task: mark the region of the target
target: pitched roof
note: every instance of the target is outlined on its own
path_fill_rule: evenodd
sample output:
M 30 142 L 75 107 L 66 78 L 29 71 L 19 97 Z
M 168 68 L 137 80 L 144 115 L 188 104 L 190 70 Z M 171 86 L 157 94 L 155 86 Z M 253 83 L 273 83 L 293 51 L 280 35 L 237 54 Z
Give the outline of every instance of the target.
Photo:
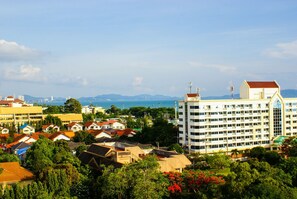
M 69 126 L 70 128 L 74 126 L 74 125 L 78 125 L 82 126 L 82 125 L 76 122 L 72 122 L 68 124 L 68 128 Z
M 87 122 L 83 125 L 86 127 L 88 127 L 94 124 L 97 125 L 99 125 L 95 122 L 89 121 L 91 122 Z
M 110 135 L 110 133 L 106 131 L 101 129 L 99 130 L 95 130 L 92 129 L 87 131 L 90 135 L 91 134 L 96 137 L 98 135 L 102 133 L 106 133 L 106 134 Z
M 28 137 L 28 139 L 31 137 L 25 134 L 18 134 L 18 136 L 14 138 L 14 142 L 17 142 L 26 137 Z
M 31 145 L 27 143 L 23 142 L 19 142 L 19 143 L 11 147 L 12 150 L 15 151 L 13 150 L 24 148 L 32 146 Z
M 69 137 L 63 134 L 63 132 L 56 132 L 52 134 L 48 137 L 48 138 L 52 140 L 53 140 L 57 137 L 61 135 L 63 135 L 68 138 L 71 139 Z
M 68 137 L 71 138 L 73 138 L 75 135 L 76 134 L 72 131 L 63 131 L 63 134 Z
M 34 174 L 28 170 L 20 166 L 18 162 L 2 162 L 4 163 L 0 163 L 0 168 L 4 169 L 0 175 L 0 183 L 13 183 L 25 180 L 30 180 L 34 178 Z
M 274 81 L 247 81 L 248 86 L 251 88 L 279 88 L 278 84 Z
M 37 140 L 41 137 L 39 136 L 43 136 L 47 138 L 52 135 L 49 133 L 45 133 L 35 132 L 37 133 L 33 133 L 31 136 L 31 138 L 32 138 L 36 140 Z
M 84 164 L 88 164 L 92 167 L 96 169 L 101 169 L 101 166 L 102 164 L 107 166 L 112 165 L 116 168 L 119 168 L 124 165 L 122 163 L 114 162 L 114 161 L 109 159 L 105 157 L 100 156 L 96 154 L 91 153 L 87 151 L 83 151 L 78 157 L 81 161 Z
M 108 154 L 111 150 L 112 149 L 108 146 L 105 146 L 96 144 L 92 144 L 87 150 L 89 152 L 102 156 L 107 156 Z

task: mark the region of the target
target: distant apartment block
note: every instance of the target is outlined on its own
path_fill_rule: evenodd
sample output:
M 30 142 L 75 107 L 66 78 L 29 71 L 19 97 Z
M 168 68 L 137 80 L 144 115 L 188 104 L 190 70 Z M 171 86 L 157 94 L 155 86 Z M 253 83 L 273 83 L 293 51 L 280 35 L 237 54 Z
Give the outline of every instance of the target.
M 240 99 L 204 100 L 200 98 L 199 93 L 192 93 L 186 94 L 184 100 L 179 101 L 179 143 L 188 148 L 191 152 L 210 153 L 221 151 L 230 151 L 233 149 L 243 150 L 252 148 L 256 146 L 270 147 L 273 140 L 279 136 L 292 136 L 297 135 L 297 98 L 283 98 L 280 93 L 280 87 L 276 81 L 255 82 L 251 81 L 244 81 L 240 88 Z

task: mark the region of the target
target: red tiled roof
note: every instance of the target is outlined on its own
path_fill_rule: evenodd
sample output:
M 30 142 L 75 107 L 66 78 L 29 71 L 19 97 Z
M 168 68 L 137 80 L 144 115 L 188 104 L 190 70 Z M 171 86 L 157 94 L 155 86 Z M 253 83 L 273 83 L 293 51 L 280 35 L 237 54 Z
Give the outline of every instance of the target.
M 189 93 L 188 92 L 187 97 L 197 97 L 199 95 L 196 93 Z
M 247 81 L 247 85 L 248 84 L 250 88 L 279 88 L 279 87 L 275 81 Z
M 63 136 L 70 138 L 67 136 L 62 132 L 56 132 L 52 134 L 48 137 L 48 138 L 52 140 L 53 140 L 60 135 L 65 135 Z
M 42 129 L 45 129 L 49 127 L 50 126 L 52 125 L 50 124 L 45 124 L 47 125 L 42 125 Z
M 14 140 L 15 142 L 20 140 L 24 138 L 25 137 L 29 137 L 27 138 L 31 137 L 25 134 L 17 134 L 20 136 L 15 137 Z
M 82 125 L 76 122 L 72 122 L 68 124 L 68 128 L 69 126 L 70 128 L 75 125 L 77 124 L 81 126 L 82 126 Z
M 83 125 L 86 127 L 88 127 L 94 124 L 97 125 L 99 125 L 95 122 L 94 122 L 90 121 L 92 122 L 87 122 Z

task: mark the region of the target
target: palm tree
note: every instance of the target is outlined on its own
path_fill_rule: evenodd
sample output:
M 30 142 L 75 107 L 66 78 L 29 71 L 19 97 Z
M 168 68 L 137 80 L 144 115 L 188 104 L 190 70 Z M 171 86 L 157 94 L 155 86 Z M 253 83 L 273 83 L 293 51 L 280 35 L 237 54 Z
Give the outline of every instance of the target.
M 231 152 L 231 157 L 235 156 L 236 159 L 239 154 L 239 151 L 236 149 L 232 149 Z

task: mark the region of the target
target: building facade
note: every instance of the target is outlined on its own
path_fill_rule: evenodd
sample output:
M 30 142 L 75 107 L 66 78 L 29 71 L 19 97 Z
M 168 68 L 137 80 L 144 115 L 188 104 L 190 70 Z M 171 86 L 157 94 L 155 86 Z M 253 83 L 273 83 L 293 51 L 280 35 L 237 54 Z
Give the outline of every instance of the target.
M 270 147 L 274 139 L 280 136 L 292 136 L 297 135 L 297 98 L 283 98 L 280 93 L 280 87 L 275 81 L 265 82 L 256 82 L 244 81 L 240 88 L 240 99 L 202 100 L 198 93 L 185 94 L 185 99 L 179 102 L 179 143 L 184 146 L 188 147 L 189 151 L 193 152 L 208 153 L 212 153 L 222 151 L 229 152 L 233 149 L 243 150 L 252 148 L 256 146 Z

